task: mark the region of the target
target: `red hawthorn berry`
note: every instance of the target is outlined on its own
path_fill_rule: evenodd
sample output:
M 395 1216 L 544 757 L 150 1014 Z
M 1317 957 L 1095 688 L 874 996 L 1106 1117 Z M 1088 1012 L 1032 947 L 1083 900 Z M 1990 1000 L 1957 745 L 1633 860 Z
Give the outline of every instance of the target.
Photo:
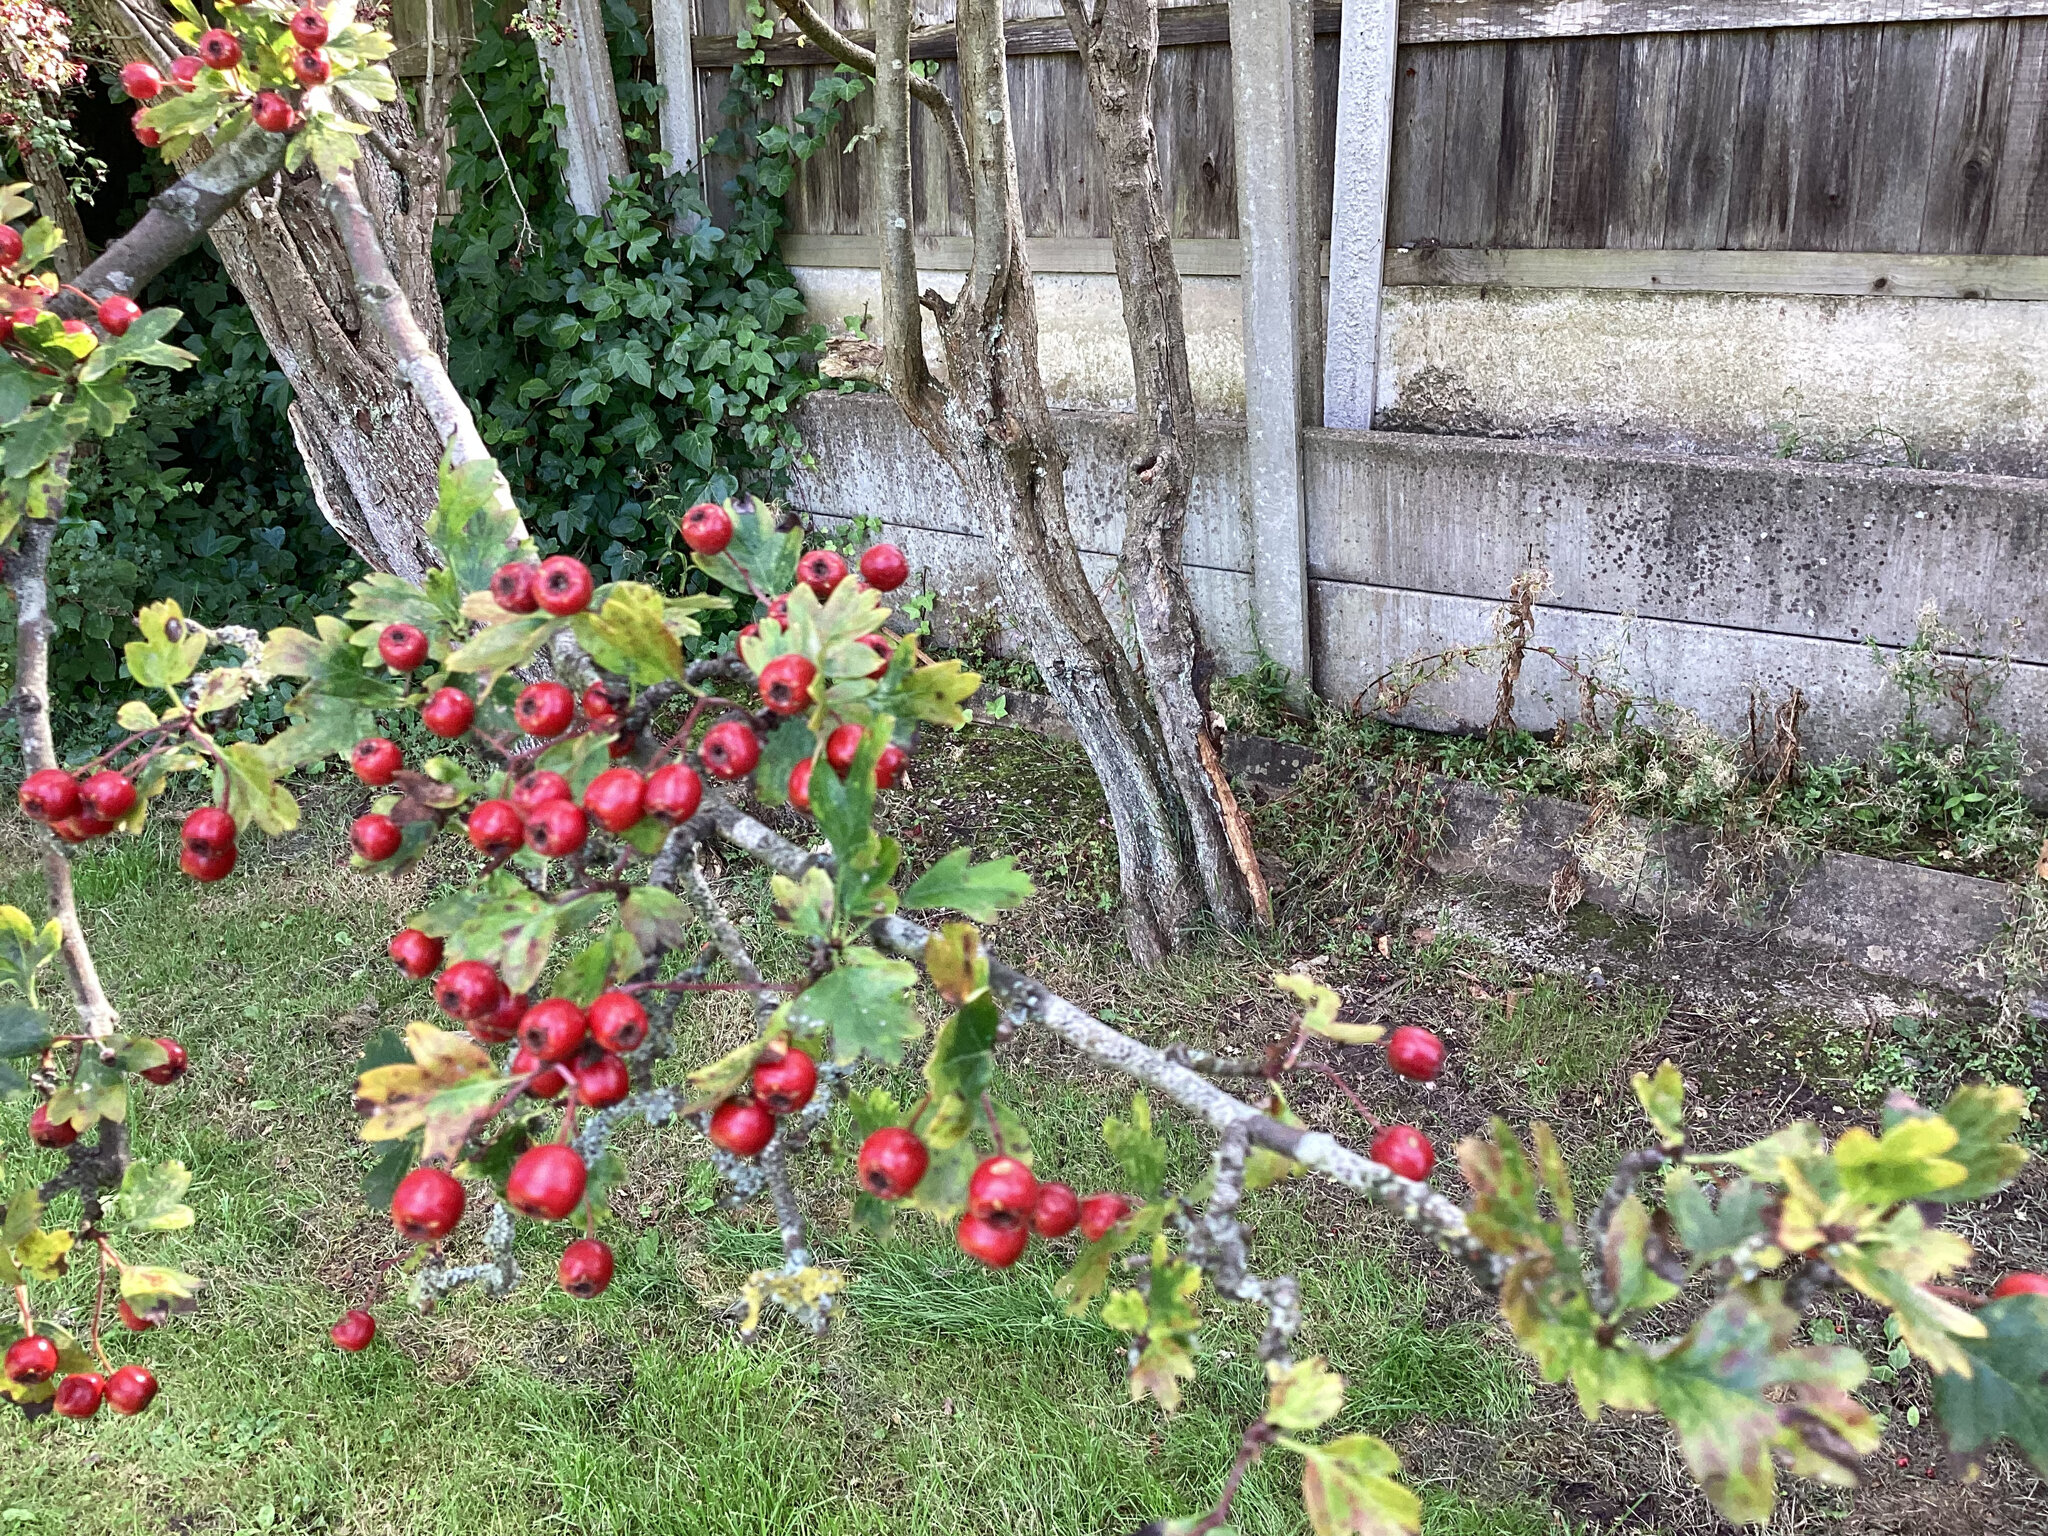
M 697 814 L 702 802 L 702 782 L 697 772 L 686 764 L 670 763 L 656 770 L 646 781 L 643 803 L 644 812 L 670 824 L 681 824 Z
M 1387 1040 L 1386 1057 L 1389 1067 L 1400 1076 L 1422 1082 L 1433 1081 L 1441 1071 L 1445 1053 L 1441 1039 L 1430 1030 L 1418 1026 L 1404 1025 L 1395 1029 Z
M 29 775 L 19 787 L 17 798 L 21 811 L 33 820 L 50 824 L 77 816 L 82 808 L 80 783 L 72 774 L 60 769 L 43 769 Z
M 750 622 L 737 632 L 738 638 L 742 640 L 757 637 L 761 631 L 758 622 Z
M 523 1154 L 513 1168 L 507 1183 L 506 1200 L 520 1214 L 546 1221 L 560 1220 L 571 1214 L 583 1198 L 588 1172 L 580 1156 L 566 1144 L 556 1142 L 537 1145 Z
M 117 1298 L 117 1314 L 125 1329 L 132 1332 L 140 1333 L 152 1330 L 156 1324 L 152 1319 L 136 1312 L 125 1298 Z
M 787 798 L 796 808 L 807 813 L 811 811 L 810 784 L 814 760 L 807 758 L 798 762 L 792 769 L 787 782 Z
M 114 831 L 114 824 L 82 813 L 75 817 L 53 824 L 52 829 L 61 840 L 69 844 L 79 844 Z
M 711 726 L 699 747 L 699 759 L 714 777 L 727 781 L 738 780 L 751 773 L 758 764 L 761 751 L 760 739 L 744 720 L 728 719 Z
M 435 985 L 435 1002 L 447 1015 L 466 1023 L 486 1017 L 496 1009 L 505 995 L 503 984 L 494 969 L 484 961 L 462 960 L 448 966 L 437 979 Z
M 520 692 L 514 704 L 514 716 L 519 727 L 529 735 L 545 738 L 557 737 L 574 721 L 576 709 L 575 695 L 565 685 L 554 681 L 541 681 L 529 685 Z
M 649 1020 L 645 1009 L 633 994 L 620 990 L 608 990 L 594 999 L 586 1014 L 591 1038 L 605 1051 L 622 1055 L 636 1050 L 645 1040 L 649 1032 Z
M 572 801 L 566 799 L 550 800 L 536 808 L 525 823 L 525 841 L 530 849 L 544 858 L 561 858 L 574 854 L 585 846 L 588 834 L 588 825 L 585 812 Z
M 910 573 L 907 560 L 900 548 L 891 543 L 882 543 L 869 547 L 859 558 L 858 566 L 861 576 L 872 589 L 881 592 L 890 592 L 903 585 Z
M 124 335 L 142 312 L 141 307 L 125 294 L 114 294 L 100 301 L 96 309 L 96 315 L 102 327 L 111 335 L 117 337 Z
M 1427 1136 L 1414 1127 L 1396 1124 L 1384 1127 L 1374 1137 L 1369 1146 L 1369 1157 L 1403 1178 L 1418 1182 L 1428 1177 L 1436 1161 L 1434 1149 Z
M 132 119 L 132 132 L 137 141 L 145 148 L 153 149 L 161 145 L 161 135 L 157 130 L 141 121 L 141 108 Z
M 329 32 L 327 20 L 319 10 L 309 3 L 296 12 L 289 21 L 289 31 L 301 49 L 319 49 L 328 39 Z
M 2013 1272 L 2003 1276 L 1989 1292 L 1993 1300 L 2028 1294 L 2048 1296 L 2048 1275 L 2036 1272 Z
M 216 70 L 225 71 L 233 68 L 241 61 L 242 51 L 239 41 L 233 34 L 221 28 L 211 28 L 201 35 L 195 51 L 205 65 Z
M 863 742 L 865 733 L 862 726 L 851 723 L 844 723 L 835 728 L 827 737 L 825 753 L 826 761 L 836 774 L 843 778 L 849 770 Z
M 523 1045 L 514 1053 L 508 1069 L 512 1077 L 532 1077 L 525 1090 L 529 1096 L 541 1099 L 551 1099 L 560 1093 L 566 1085 L 566 1077 L 559 1067 L 542 1063 L 535 1058 Z
M 406 674 L 415 670 L 428 659 L 430 647 L 427 635 L 415 625 L 402 623 L 387 624 L 379 635 L 377 647 L 380 658 L 393 670 Z
M 284 97 L 273 91 L 264 91 L 257 94 L 252 115 L 257 128 L 274 133 L 287 133 L 297 126 L 299 119 L 296 110 Z
M 4 1358 L 4 1375 L 18 1385 L 34 1386 L 47 1382 L 59 1367 L 58 1351 L 53 1341 L 43 1335 L 27 1335 L 10 1345 Z
M 80 1420 L 91 1418 L 97 1413 L 103 1401 L 105 1382 L 97 1373 L 81 1372 L 67 1375 L 59 1382 L 54 1401 L 55 1412 L 62 1417 Z
M 788 622 L 788 595 L 778 595 L 767 603 L 764 618 L 775 622 L 780 626 L 787 628 Z
M 45 1148 L 56 1149 L 70 1145 L 78 1139 L 79 1133 L 69 1120 L 54 1121 L 49 1117 L 47 1105 L 39 1104 L 31 1114 L 29 1131 L 32 1142 Z
M 9 224 L 0 223 L 0 267 L 10 267 L 20 261 L 24 248 L 24 243 L 20 232 Z
M 358 1352 L 366 1348 L 375 1339 L 376 1323 L 371 1313 L 358 1309 L 351 1309 L 330 1328 L 330 1338 L 336 1347 L 346 1352 Z
M 709 557 L 720 553 L 729 545 L 734 533 L 733 519 L 723 506 L 711 502 L 701 502 L 690 507 L 680 518 L 680 532 L 685 543 L 693 552 Z
M 515 782 L 510 789 L 511 802 L 523 816 L 530 816 L 541 806 L 551 801 L 571 801 L 572 793 L 568 781 L 560 774 L 552 771 L 542 770 L 531 773 Z
M 368 813 L 355 819 L 351 827 L 351 844 L 355 852 L 368 863 L 383 863 L 398 852 L 403 842 L 403 831 L 390 816 L 379 813 Z
M 517 614 L 528 614 L 536 611 L 539 605 L 536 589 L 539 573 L 538 565 L 531 562 L 510 562 L 498 568 L 491 579 L 490 590 L 494 601 L 505 611 Z
M 424 979 L 440 965 L 444 949 L 443 941 L 409 926 L 393 936 L 387 946 L 390 957 L 406 975 L 414 979 Z
M 637 737 L 626 733 L 607 743 L 607 756 L 614 761 L 630 756 L 637 746 Z
M 581 696 L 581 707 L 587 721 L 593 729 L 604 729 L 616 724 L 620 717 L 620 711 L 603 684 L 597 683 L 587 688 Z
M 988 1267 L 1002 1269 L 1010 1267 L 1021 1257 L 1029 1238 L 1028 1226 L 1018 1220 L 999 1222 L 969 1213 L 961 1218 L 956 1231 L 956 1243 L 962 1251 Z
M 133 810 L 137 797 L 136 785 L 122 773 L 111 769 L 93 773 L 79 786 L 84 812 L 95 820 L 106 823 L 117 823 Z
M 1074 1230 L 1080 1219 L 1080 1202 L 1071 1186 L 1058 1182 L 1040 1184 L 1031 1215 L 1031 1228 L 1039 1236 L 1050 1239 L 1062 1237 Z
M 412 1170 L 399 1183 L 392 1198 L 391 1215 L 394 1226 L 402 1237 L 415 1244 L 439 1241 L 455 1228 L 463 1213 L 466 1202 L 464 1187 L 444 1169 L 422 1165 Z
M 188 1053 L 178 1041 L 171 1037 L 155 1037 L 155 1042 L 165 1053 L 166 1061 L 143 1070 L 139 1075 L 156 1086 L 167 1086 L 177 1081 L 187 1072 L 189 1065 Z
M 586 812 L 603 827 L 614 833 L 623 833 L 640 821 L 644 812 L 645 781 L 637 770 L 628 765 L 607 769 L 591 781 L 584 794 L 583 805 Z
M 798 1112 L 813 1098 L 817 1081 L 817 1071 L 814 1059 L 800 1047 L 790 1045 L 780 1052 L 757 1063 L 751 1076 L 754 1098 L 773 1115 L 782 1116 Z
M 91 328 L 85 321 L 73 318 L 62 321 L 62 329 L 66 334 L 88 336 L 88 347 L 97 345 L 97 340 L 91 336 Z
M 477 804 L 468 815 L 465 826 L 468 839 L 477 851 L 491 858 L 502 858 L 517 850 L 525 842 L 526 828 L 516 807 L 506 800 L 488 799 Z
M 131 61 L 123 66 L 119 74 L 119 80 L 123 89 L 130 98 L 138 102 L 151 100 L 161 93 L 164 87 L 164 79 L 157 69 L 144 61 Z
M 351 768 L 360 781 L 373 787 L 383 787 L 390 783 L 403 764 L 402 753 L 395 743 L 382 736 L 361 739 L 351 750 Z
M 759 674 L 759 689 L 762 700 L 768 709 L 783 716 L 792 716 L 807 710 L 812 702 L 812 686 L 817 676 L 817 668 L 807 657 L 796 654 L 785 654 L 768 661 Z
M 857 1164 L 859 1181 L 868 1192 L 883 1200 L 898 1200 L 910 1194 L 924 1175 L 929 1163 L 929 1153 L 923 1142 L 910 1130 L 900 1127 L 885 1127 L 870 1134 L 861 1144 Z
M 886 790 L 894 787 L 909 759 L 909 753 L 900 746 L 892 743 L 884 748 L 878 756 L 876 767 L 876 786 L 878 790 Z
M 809 552 L 800 559 L 797 569 L 797 579 L 811 590 L 822 604 L 848 575 L 848 568 L 843 558 L 834 551 L 821 549 Z
M 236 847 L 230 844 L 226 849 L 213 855 L 202 854 L 188 846 L 181 849 L 179 864 L 182 872 L 201 883 L 213 883 L 225 878 L 234 871 L 238 856 Z
M 435 691 L 421 711 L 422 722 L 429 731 L 444 739 L 458 738 L 469 730 L 474 720 L 475 704 L 469 695 L 457 687 L 445 686 Z
M 581 1299 L 592 1299 L 603 1293 L 613 1279 L 615 1258 L 607 1244 L 594 1238 L 583 1238 L 570 1243 L 565 1250 L 558 1266 L 558 1282 L 566 1292 Z
M 181 841 L 184 847 L 201 857 L 212 857 L 235 849 L 238 829 L 232 816 L 220 808 L 208 806 L 195 809 L 186 816 L 181 827 Z
M 521 1045 L 538 1063 L 553 1064 L 568 1060 L 583 1044 L 587 1035 L 587 1019 L 582 1009 L 569 999 L 556 997 L 546 999 L 530 1007 L 520 1022 L 518 1035 Z
M 610 1107 L 626 1098 L 631 1088 L 629 1072 L 624 1062 L 614 1055 L 599 1052 L 581 1059 L 574 1070 L 577 1101 L 587 1108 L 598 1109 Z
M 108 1406 L 124 1416 L 139 1414 L 150 1406 L 158 1392 L 158 1383 L 152 1372 L 143 1365 L 129 1364 L 119 1368 L 108 1378 L 105 1388 L 105 1400 Z
M 183 55 L 173 60 L 170 67 L 172 80 L 189 91 L 198 74 L 205 66 L 202 60 L 194 55 Z
M 321 49 L 302 49 L 295 52 L 292 62 L 293 75 L 302 87 L 312 87 L 324 84 L 331 78 L 331 63 Z
M 503 1044 L 516 1039 L 519 1025 L 529 1008 L 529 999 L 526 993 L 513 994 L 504 993 L 495 1008 L 487 1014 L 468 1022 L 468 1029 L 473 1038 L 486 1045 Z
M 1099 1193 L 1081 1201 L 1079 1228 L 1084 1239 L 1091 1242 L 1099 1241 L 1130 1213 L 1130 1203 L 1122 1196 L 1110 1193 Z
M 540 607 L 552 615 L 564 617 L 583 611 L 588 605 L 594 585 L 590 571 L 584 563 L 570 556 L 558 555 L 541 562 L 533 592 Z
M 1029 1216 L 1037 1197 L 1037 1182 L 1029 1167 L 1016 1158 L 1000 1154 L 981 1161 L 971 1176 L 968 1188 L 967 1209 L 970 1215 L 990 1220 L 1017 1223 Z
M 709 1139 L 718 1147 L 738 1157 L 753 1158 L 763 1150 L 774 1134 L 775 1120 L 765 1107 L 750 1100 L 727 1099 L 713 1111 L 708 1128 Z

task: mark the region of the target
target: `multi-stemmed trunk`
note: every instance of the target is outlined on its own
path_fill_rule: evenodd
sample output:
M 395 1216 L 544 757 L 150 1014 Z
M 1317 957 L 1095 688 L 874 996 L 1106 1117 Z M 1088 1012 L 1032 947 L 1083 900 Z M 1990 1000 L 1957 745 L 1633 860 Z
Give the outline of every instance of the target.
M 1000 0 L 960 0 L 957 16 L 960 97 L 973 256 L 957 298 L 918 293 L 910 155 L 911 95 L 952 121 L 950 108 L 909 71 L 910 0 L 877 0 L 874 57 L 833 32 L 802 0 L 784 0 L 783 9 L 834 57 L 871 70 L 877 81 L 875 129 L 885 382 L 908 418 L 954 472 L 984 537 L 1009 622 L 1021 635 L 1098 775 L 1116 832 L 1128 942 L 1135 957 L 1150 964 L 1210 920 L 1237 927 L 1265 910 L 1248 841 L 1207 732 L 1200 650 L 1180 561 L 1194 415 L 1177 283 L 1149 114 L 1157 19 L 1143 0 L 1098 23 L 1076 20 L 1113 172 L 1112 219 L 1140 397 L 1120 572 L 1129 588 L 1138 657 L 1128 655 L 1086 576 L 1064 503 L 1064 465 L 1039 369 L 1037 315 L 1018 192 Z M 928 374 L 922 345 L 922 308 L 933 311 L 947 370 L 943 386 Z

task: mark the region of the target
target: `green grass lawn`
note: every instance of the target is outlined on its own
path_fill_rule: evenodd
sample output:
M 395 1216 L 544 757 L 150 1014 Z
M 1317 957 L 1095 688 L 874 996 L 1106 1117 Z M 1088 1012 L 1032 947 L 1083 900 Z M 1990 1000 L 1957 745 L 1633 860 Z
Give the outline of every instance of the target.
M 236 878 L 202 889 L 174 873 L 163 828 L 85 856 L 78 882 L 101 968 L 130 1028 L 178 1035 L 193 1055 L 186 1081 L 146 1093 L 134 1117 L 140 1146 L 191 1166 L 198 1226 L 154 1241 L 150 1255 L 207 1277 L 197 1316 L 111 1348 L 156 1367 L 164 1392 L 147 1416 L 85 1425 L 0 1418 L 0 1536 L 136 1531 L 534 1532 L 1097 1533 L 1207 1506 L 1258 1393 L 1255 1320 L 1232 1306 L 1204 1334 L 1203 1374 L 1176 1418 L 1126 1400 L 1119 1335 L 1064 1316 L 1050 1289 L 1060 1261 L 1043 1247 L 1003 1277 L 979 1271 L 928 1225 L 912 1220 L 884 1241 L 849 1233 L 846 1158 L 820 1146 L 798 1163 L 827 1258 L 853 1277 L 849 1301 L 825 1342 L 780 1324 L 743 1346 L 719 1313 L 747 1271 L 778 1253 L 761 1206 L 718 1211 L 693 1130 L 624 1137 L 634 1175 L 616 1199 L 620 1278 L 600 1301 L 579 1304 L 551 1284 L 562 1236 L 521 1224 L 526 1283 L 505 1303 L 461 1293 L 428 1318 L 385 1296 L 378 1342 L 358 1357 L 335 1352 L 325 1330 L 398 1249 L 387 1222 L 363 1209 L 355 1185 L 367 1160 L 348 1103 L 351 1061 L 370 1028 L 423 1014 L 428 996 L 382 960 L 382 941 L 430 892 L 431 876 L 394 885 L 340 867 L 339 802 L 282 845 L 251 847 Z M 1530 1388 L 1512 1350 L 1485 1322 L 1428 1320 L 1429 1290 L 1355 1206 L 1341 1216 L 1284 1188 L 1248 1200 L 1260 1262 L 1301 1273 L 1310 1305 L 1305 1345 L 1327 1352 L 1352 1383 L 1344 1424 L 1396 1435 L 1418 1425 L 1506 1427 L 1526 1412 Z M 1111 1178 L 1097 1127 L 1124 1099 L 1106 1078 L 1020 1068 L 999 1090 L 1026 1113 L 1040 1157 L 1083 1185 Z M 1541 1502 L 1474 1503 L 1432 1487 L 1429 1531 L 1512 1536 L 1555 1528 Z M 1303 1531 L 1293 1458 L 1276 1457 L 1252 1476 L 1237 1509 L 1245 1532 Z M 7 848 L 0 898 L 40 913 L 41 888 L 24 846 Z M 1158 981 L 1183 1010 L 1237 973 L 1214 962 Z M 84 1269 L 42 1299 L 77 1322 L 91 1297 Z M 734 1020 L 710 1008 L 682 1054 L 727 1043 Z M 1047 839 L 1048 858 L 1073 866 L 1093 829 L 1084 805 L 1068 843 Z M 0 1146 L 25 1149 L 23 1106 L 0 1109 Z M 1204 1154 L 1184 1129 L 1174 1139 L 1186 1175 Z M 36 1153 L 14 1170 L 40 1176 L 55 1156 Z

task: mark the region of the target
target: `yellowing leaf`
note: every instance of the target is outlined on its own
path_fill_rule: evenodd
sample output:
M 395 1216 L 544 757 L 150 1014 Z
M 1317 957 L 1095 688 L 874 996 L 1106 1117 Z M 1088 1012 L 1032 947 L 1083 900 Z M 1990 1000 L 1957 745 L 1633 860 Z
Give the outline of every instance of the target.
M 1835 1144 L 1832 1154 L 1844 1194 L 1880 1208 L 1919 1198 L 1962 1182 L 1969 1171 L 1963 1164 L 1941 1156 L 1958 1142 L 1958 1130 L 1945 1119 L 1929 1115 L 1895 1123 L 1878 1138 L 1859 1126 L 1846 1131 Z
M 1393 1479 L 1400 1469 L 1399 1458 L 1385 1442 L 1367 1435 L 1347 1435 L 1317 1446 L 1284 1439 L 1279 1443 L 1304 1455 L 1303 1502 L 1317 1536 L 1411 1536 L 1420 1530 L 1420 1501 L 1412 1491 Z
M 176 600 L 167 599 L 145 607 L 136 618 L 144 639 L 127 643 L 123 652 L 132 677 L 141 686 L 149 688 L 174 688 L 186 681 L 207 647 L 206 632 L 185 619 Z
M 1343 1377 L 1330 1369 L 1320 1355 L 1292 1362 L 1268 1361 L 1266 1368 L 1268 1392 L 1265 1420 L 1279 1429 L 1299 1432 L 1317 1428 L 1341 1411 L 1345 1393 Z
M 484 1048 L 466 1035 L 442 1030 L 418 1020 L 407 1027 L 406 1040 L 413 1061 L 376 1067 L 358 1079 L 355 1102 L 358 1113 L 367 1117 L 361 1137 L 372 1141 L 397 1139 L 425 1126 L 432 1101 L 441 1093 L 478 1077 L 496 1077 L 492 1062 Z

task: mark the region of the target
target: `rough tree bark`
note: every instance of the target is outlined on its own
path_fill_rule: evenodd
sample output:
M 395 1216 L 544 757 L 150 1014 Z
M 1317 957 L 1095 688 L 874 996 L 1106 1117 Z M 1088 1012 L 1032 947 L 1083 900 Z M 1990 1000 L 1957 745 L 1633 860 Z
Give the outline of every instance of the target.
M 1142 399 L 1124 560 L 1145 674 L 1128 657 L 1085 574 L 1064 504 L 1064 465 L 1038 367 L 1035 293 L 1025 247 L 1011 131 L 1001 0 L 960 0 L 956 20 L 972 237 L 970 269 L 955 301 L 917 292 L 909 128 L 912 96 L 953 123 L 952 107 L 909 72 L 910 0 L 877 0 L 873 58 L 831 29 L 804 0 L 777 0 L 787 15 L 831 56 L 874 73 L 884 381 L 913 424 L 953 470 L 986 538 L 1007 613 L 1077 734 L 1101 782 L 1117 837 L 1128 941 L 1140 962 L 1154 963 L 1208 917 L 1238 926 L 1263 908 L 1248 841 L 1230 836 L 1236 815 L 1206 730 L 1196 636 L 1179 563 L 1193 413 L 1179 303 L 1150 128 L 1150 58 L 1156 54 L 1156 22 L 1144 2 L 1105 44 L 1082 18 L 1117 129 L 1119 270 Z M 948 378 L 943 386 L 930 376 L 923 352 L 922 307 L 935 314 Z M 1130 77 L 1142 76 L 1142 94 L 1128 101 Z
M 537 29 L 533 33 L 552 101 L 564 114 L 558 138 L 566 157 L 565 176 L 571 204 L 581 216 L 600 214 L 609 196 L 610 181 L 630 171 L 600 0 L 561 0 L 560 13 L 564 27 L 558 40 Z
M 1228 925 L 1270 920 L 1270 903 L 1251 843 L 1249 827 L 1231 791 L 1209 720 L 1208 681 L 1212 665 L 1201 644 L 1182 562 L 1192 469 L 1189 447 L 1197 428 L 1180 287 L 1151 111 L 1159 35 L 1156 0 L 1062 0 L 1090 91 L 1096 135 L 1105 155 L 1112 243 L 1135 380 L 1135 421 L 1126 477 L 1125 528 L 1119 564 L 1170 773 L 1184 804 L 1209 906 Z
M 214 245 L 294 394 L 287 416 L 323 515 L 371 567 L 417 579 L 432 558 L 420 531 L 436 500 L 441 437 L 405 382 L 383 337 L 358 311 L 347 267 L 312 171 L 297 175 L 278 173 L 247 193 L 211 227 Z M 438 350 L 446 351 L 442 315 L 431 262 L 431 239 L 442 186 L 447 76 L 420 81 L 421 123 L 400 102 L 381 112 L 358 180 L 408 303 Z M 128 53 L 165 67 L 181 49 L 158 0 L 87 0 L 90 13 Z

